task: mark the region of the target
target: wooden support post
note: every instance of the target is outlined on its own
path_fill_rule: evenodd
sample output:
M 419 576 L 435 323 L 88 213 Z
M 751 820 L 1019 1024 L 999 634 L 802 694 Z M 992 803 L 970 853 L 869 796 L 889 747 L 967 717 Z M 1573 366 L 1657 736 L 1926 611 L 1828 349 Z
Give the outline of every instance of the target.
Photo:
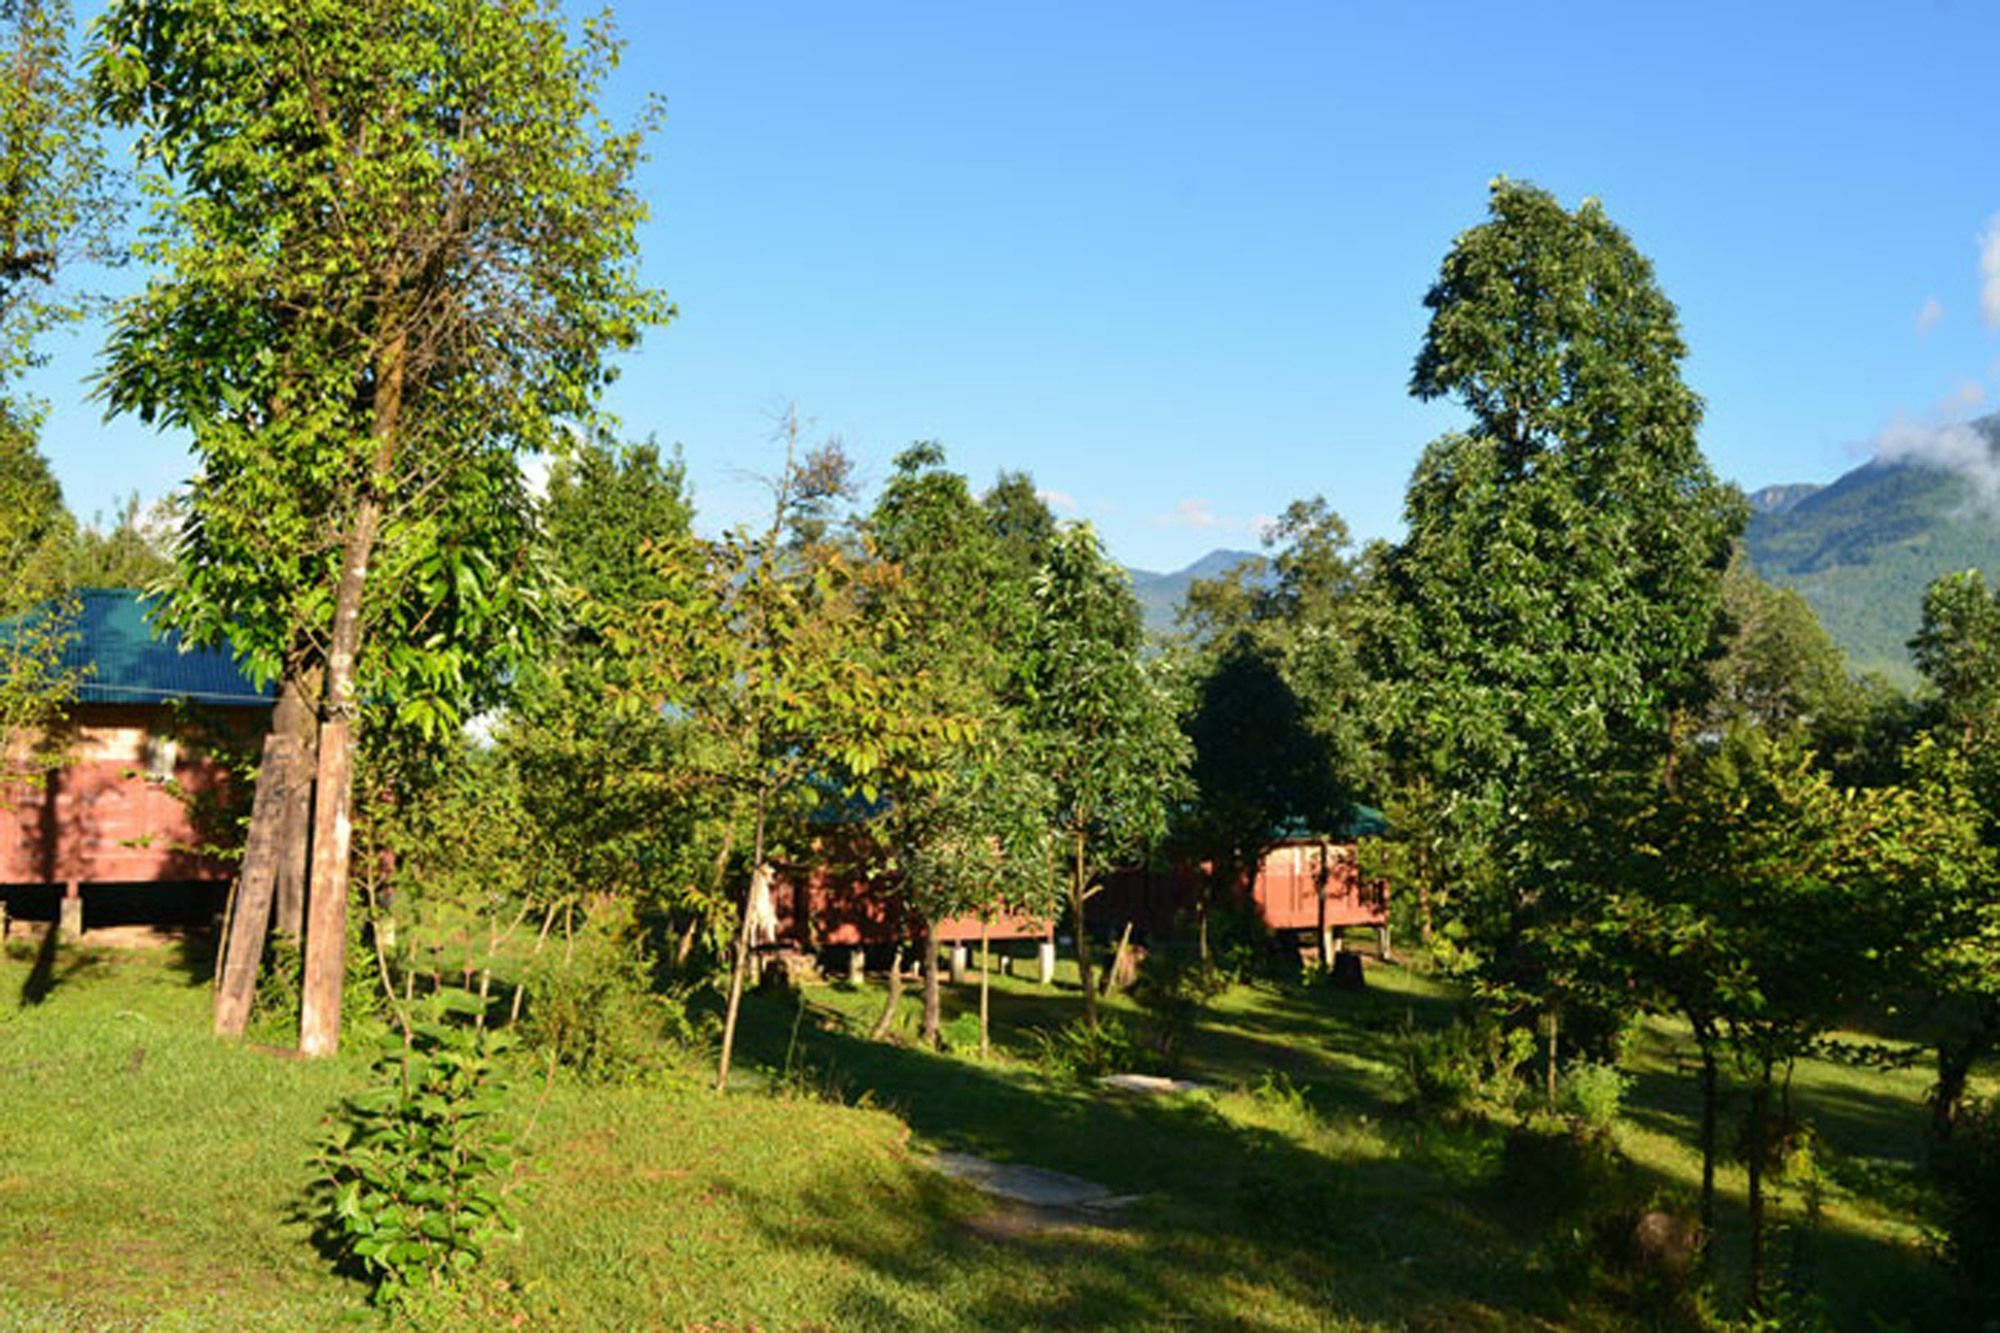
M 282 850 L 279 811 L 289 794 L 286 784 L 259 782 L 254 796 L 250 832 L 233 895 L 228 930 L 219 962 L 214 1004 L 214 1029 L 218 1036 L 239 1037 L 246 1029 L 267 933 L 270 926 Z M 263 761 L 274 772 L 291 767 L 284 751 L 296 745 L 296 738 L 274 732 L 265 737 Z

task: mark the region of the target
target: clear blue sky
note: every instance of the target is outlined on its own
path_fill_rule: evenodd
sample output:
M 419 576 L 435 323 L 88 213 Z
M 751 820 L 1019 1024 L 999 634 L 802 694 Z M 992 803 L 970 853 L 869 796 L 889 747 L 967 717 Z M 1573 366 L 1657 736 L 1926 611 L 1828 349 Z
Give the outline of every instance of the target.
M 1218 545 L 1254 545 L 1251 524 L 1298 496 L 1323 492 L 1362 537 L 1395 534 L 1404 484 L 1421 446 L 1456 418 L 1405 394 L 1427 286 L 1454 234 L 1482 218 L 1487 181 L 1498 173 L 1538 181 L 1569 203 L 1594 194 L 1654 261 L 1693 350 L 1687 376 L 1709 404 L 1703 443 L 1718 472 L 1745 485 L 1833 478 L 1897 419 L 1933 424 L 1991 409 L 2000 376 L 2000 240 L 1984 319 L 1980 243 L 2000 209 L 1991 61 L 2000 47 L 2000 6 L 1956 0 L 1925 4 L 1657 5 L 1017 3 L 672 3 L 620 6 L 629 48 L 616 88 L 622 105 L 651 88 L 668 98 L 668 120 L 641 181 L 656 214 L 644 239 L 648 274 L 682 310 L 631 359 L 613 400 L 631 435 L 682 443 L 708 521 L 739 518 L 756 500 L 742 476 L 770 466 L 769 414 L 787 400 L 858 455 L 871 481 L 908 440 L 933 437 L 982 485 L 1001 467 L 1026 468 L 1130 564 L 1171 569 Z M 36 386 L 56 405 L 44 443 L 76 510 L 109 509 L 123 492 L 163 493 L 188 470 L 180 444 L 100 417 L 82 398 L 96 335 L 68 342 Z

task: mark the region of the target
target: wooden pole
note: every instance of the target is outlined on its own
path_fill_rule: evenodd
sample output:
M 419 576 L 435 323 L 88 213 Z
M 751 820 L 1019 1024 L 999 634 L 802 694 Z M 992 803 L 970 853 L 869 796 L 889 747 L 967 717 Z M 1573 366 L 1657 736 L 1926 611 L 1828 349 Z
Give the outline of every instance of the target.
M 278 831 L 277 811 L 283 805 L 285 786 L 282 780 L 266 782 L 260 777 L 253 800 L 250 832 L 231 901 L 214 999 L 213 1026 L 218 1036 L 237 1037 L 244 1032 L 253 1001 L 257 976 L 272 914 L 272 902 L 277 879 Z M 262 773 L 289 772 L 289 751 L 295 743 L 294 738 L 275 731 L 264 738 Z

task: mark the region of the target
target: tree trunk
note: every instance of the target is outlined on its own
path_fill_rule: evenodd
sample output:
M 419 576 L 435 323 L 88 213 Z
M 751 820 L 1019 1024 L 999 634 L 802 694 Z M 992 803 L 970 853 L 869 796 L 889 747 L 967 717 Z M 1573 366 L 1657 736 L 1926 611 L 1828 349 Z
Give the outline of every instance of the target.
M 922 961 L 923 1001 L 920 1041 L 926 1047 L 937 1050 L 941 1045 L 941 992 L 938 960 L 940 945 L 939 929 L 934 920 L 926 920 L 924 928 L 924 940 Z
M 893 1030 L 902 995 L 905 945 L 899 933 L 894 946 L 890 965 L 887 992 L 883 1009 L 871 1033 L 871 1039 L 878 1041 L 886 1039 Z
M 380 500 L 369 483 L 362 491 L 344 541 L 327 657 L 317 753 L 299 1051 L 309 1057 L 332 1056 L 338 1050 L 350 869 L 354 715 L 356 710 L 355 672 L 363 630 L 363 594 L 382 519 Z M 400 423 L 406 343 L 399 334 L 378 354 L 372 435 L 376 450 L 376 471 L 385 472 L 393 458 Z
M 1084 1005 L 1084 1016 L 1087 1027 L 1094 1032 L 1098 1025 L 1097 1001 L 1087 927 L 1085 921 L 1086 877 L 1084 836 L 1079 833 L 1074 837 L 1074 859 L 1071 886 L 1071 904 L 1074 920 L 1076 951 Z
M 1719 1070 L 1713 1035 L 1697 1028 L 1696 1033 L 1701 1053 L 1702 1066 L 1700 1080 L 1702 1103 L 1702 1117 L 1700 1129 L 1700 1146 L 1702 1157 L 1702 1177 L 1700 1199 L 1700 1221 L 1705 1235 L 1713 1234 L 1715 1222 L 1715 1189 L 1719 1087 Z
M 990 924 L 982 919 L 980 947 L 979 1016 L 979 1053 L 982 1060 L 988 1059 L 990 1051 L 990 991 L 989 980 L 991 967 L 990 958 Z
M 1559 1009 L 1552 1005 L 1547 1014 L 1547 1064 L 1545 1075 L 1547 1108 L 1553 1113 L 1556 1109 L 1558 1098 L 1559 1014 Z
M 278 874 L 276 838 L 280 830 L 272 811 L 282 808 L 286 782 L 275 774 L 288 774 L 293 766 L 292 737 L 278 731 L 264 737 L 263 754 L 246 845 L 237 880 L 214 1000 L 214 1030 L 218 1036 L 239 1037 L 247 1025 L 271 914 L 272 898 Z
M 715 1091 L 719 1094 L 726 1092 L 733 1053 L 733 1047 L 749 955 L 752 928 L 751 899 L 756 876 L 762 872 L 765 846 L 767 793 L 760 790 L 758 794 L 754 830 L 751 880 L 746 889 L 732 962 Z
M 311 704 L 317 672 L 307 672 L 296 654 L 287 662 L 279 684 L 273 720 L 274 730 L 292 742 L 280 754 L 277 773 L 280 801 L 276 816 L 276 931 L 297 940 L 303 933 L 310 859 L 313 783 L 317 728 Z
M 381 514 L 377 502 L 370 497 L 359 506 L 345 548 L 326 674 L 326 691 L 319 733 L 299 1050 L 309 1057 L 331 1056 L 338 1051 L 350 873 L 355 668 L 362 633 L 361 602 Z
M 1749 1279 L 1750 1309 L 1761 1314 L 1764 1310 L 1765 1256 L 1765 1205 L 1763 1183 L 1766 1136 L 1770 1095 L 1771 1063 L 1763 1061 L 1759 1079 L 1752 1096 L 1748 1173 Z
M 1971 1036 L 1957 1042 L 1940 1041 L 1937 1047 L 1937 1083 L 1930 1096 L 1930 1137 L 1935 1146 L 1951 1141 L 1973 1067 L 1986 1044 L 1979 1036 Z

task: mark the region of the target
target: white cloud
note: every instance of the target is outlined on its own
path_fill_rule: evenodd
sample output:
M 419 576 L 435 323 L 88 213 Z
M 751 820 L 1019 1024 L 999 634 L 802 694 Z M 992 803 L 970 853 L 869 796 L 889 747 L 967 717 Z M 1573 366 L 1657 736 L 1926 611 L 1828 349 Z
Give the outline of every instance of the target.
M 1939 404 L 1939 414 L 1946 416 L 1960 415 L 1972 411 L 1986 400 L 1986 388 L 1976 379 L 1966 379 Z
M 1920 339 L 1926 337 L 1942 319 L 1944 314 L 1944 307 L 1937 297 L 1933 296 L 1926 299 L 1916 314 L 1914 321 L 1915 332 Z
M 1157 515 L 1152 519 L 1154 526 L 1164 528 L 1185 528 L 1199 530 L 1207 530 L 1233 525 L 1213 512 L 1213 501 L 1203 498 L 1181 500 L 1170 513 Z
M 1066 492 L 1049 489 L 1043 489 L 1036 492 L 1038 498 L 1053 509 L 1068 513 L 1075 513 L 1079 506 L 1074 496 Z
M 1989 506 L 2000 503 L 2000 457 L 1983 433 L 1967 423 L 1929 425 L 1906 418 L 1897 418 L 1872 441 L 1872 451 L 1879 460 L 1920 464 L 1956 473 L 1969 481 L 1981 502 Z
M 1989 328 L 2000 329 L 2000 215 L 1994 215 L 1979 239 L 1981 284 L 1980 289 L 1980 308 L 1982 319 Z

